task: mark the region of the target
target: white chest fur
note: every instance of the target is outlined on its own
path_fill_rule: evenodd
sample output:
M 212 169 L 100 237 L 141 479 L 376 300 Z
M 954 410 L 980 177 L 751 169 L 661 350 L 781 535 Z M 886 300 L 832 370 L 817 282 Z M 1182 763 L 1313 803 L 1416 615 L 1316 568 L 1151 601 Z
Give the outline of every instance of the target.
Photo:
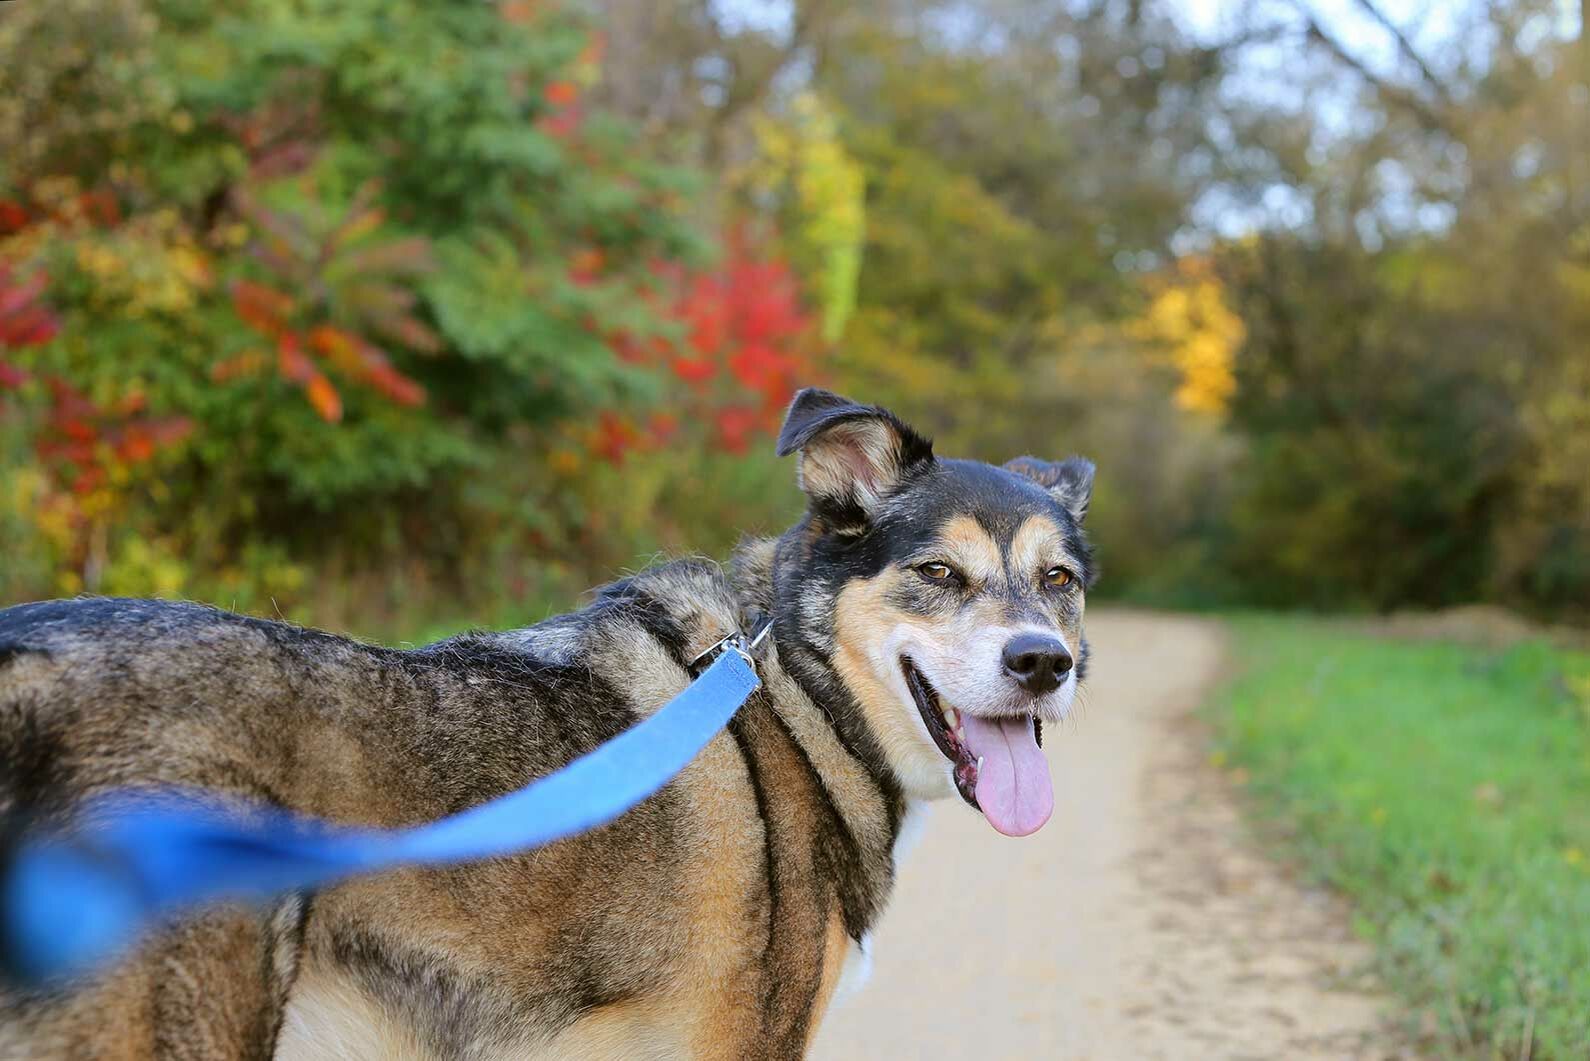
M 873 934 L 867 933 L 857 942 L 852 942 L 846 954 L 830 1006 L 836 1006 L 856 994 L 870 979 L 873 966 Z M 923 801 L 908 803 L 894 847 L 894 859 L 897 873 L 903 861 L 917 845 L 925 830 L 929 804 Z
M 872 933 L 867 933 L 858 941 L 853 941 L 847 951 L 829 1008 L 840 1005 L 858 992 L 870 978 L 872 970 Z

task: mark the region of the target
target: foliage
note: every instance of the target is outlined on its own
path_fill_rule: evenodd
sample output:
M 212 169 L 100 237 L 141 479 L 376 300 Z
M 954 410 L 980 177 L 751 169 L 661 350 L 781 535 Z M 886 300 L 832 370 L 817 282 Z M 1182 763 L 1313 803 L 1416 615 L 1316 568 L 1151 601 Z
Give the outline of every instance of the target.
M 1355 899 L 1360 930 L 1376 944 L 1387 980 L 1439 1029 L 1444 1052 L 1546 1058 L 1583 1056 L 1590 1045 L 1590 937 L 1566 929 L 1590 919 L 1590 723 L 1584 693 L 1590 686 L 1590 656 L 1527 642 L 1501 651 L 1447 643 L 1414 644 L 1379 640 L 1323 622 L 1254 617 L 1237 621 L 1240 674 L 1209 709 L 1220 736 L 1220 760 L 1244 771 L 1259 806 L 1289 827 L 1290 842 L 1311 870 Z
M 96 590 L 179 593 L 294 610 L 315 569 L 355 574 L 406 555 L 475 584 L 491 583 L 484 558 L 576 547 L 596 496 L 565 470 L 590 458 L 618 463 L 646 429 L 681 456 L 715 444 L 742 453 L 811 367 L 810 326 L 786 267 L 736 237 L 719 267 L 691 212 L 700 181 L 687 168 L 650 161 L 623 122 L 587 101 L 601 62 L 601 36 L 556 4 L 390 6 L 372 1 L 256 0 L 220 7 L 183 0 L 118 0 L 113 4 L 23 5 L 0 25 L 0 67 L 21 72 L 0 108 L 0 376 L 30 456 L 7 456 L 22 487 L 6 499 L 5 527 L 25 540 L 30 569 L 9 575 L 8 596 Z M 475 485 L 490 477 L 515 484 L 517 496 Z M 597 577 L 570 553 L 571 579 Z
M 1234 362 L 1239 348 L 1246 338 L 1246 326 L 1227 304 L 1227 294 L 1209 259 L 1189 256 L 1178 260 L 1168 276 L 1152 278 L 1149 302 L 1139 320 L 1128 322 L 1127 329 L 1151 348 L 1167 350 L 1180 379 L 1174 397 L 1179 408 L 1218 417 L 1226 412 L 1236 388 Z
M 1250 340 L 1237 365 L 1239 385 L 1231 420 L 1250 442 L 1234 509 L 1230 564 L 1249 578 L 1249 597 L 1271 605 L 1304 600 L 1331 607 L 1441 606 L 1482 595 L 1494 568 L 1491 543 L 1512 509 L 1509 475 L 1515 474 L 1523 445 L 1505 362 L 1496 362 L 1490 337 L 1462 315 L 1388 289 L 1372 264 L 1346 248 L 1307 248 L 1276 237 L 1232 257 Z
M 256 605 L 289 582 L 283 601 L 404 563 L 439 595 L 506 583 L 500 569 L 534 553 L 554 595 L 661 544 L 693 544 L 783 509 L 771 486 L 687 519 L 668 508 L 719 451 L 752 460 L 791 387 L 821 381 L 901 408 L 951 451 L 987 459 L 1086 452 L 1101 466 L 1093 522 L 1110 575 L 1101 589 L 1143 600 L 1380 609 L 1486 599 L 1571 619 L 1590 616 L 1590 384 L 1582 337 L 1590 327 L 1590 203 L 1581 47 L 1549 0 L 1462 3 L 1424 25 L 1378 20 L 1394 60 L 1362 54 L 1310 5 L 1250 4 L 1228 20 L 1229 39 L 1189 34 L 1170 0 L 1116 3 L 793 0 L 785 23 L 694 0 L 407 5 L 321 0 L 63 0 L 9 7 L 0 28 L 0 260 L 10 272 L 0 327 L 20 336 L 41 311 L 57 322 L 48 340 L 0 352 L 19 488 L 4 519 L 28 573 L 9 573 L 12 595 L 157 584 Z M 68 392 L 112 452 L 137 421 L 166 424 L 149 457 L 104 473 L 102 519 L 75 508 L 75 466 L 41 449 Z M 653 478 L 645 519 L 615 513 L 608 465 Z
M 798 223 L 792 226 L 797 258 L 804 258 L 817 278 L 818 302 L 822 309 L 821 336 L 830 343 L 839 339 L 855 307 L 865 235 L 864 170 L 845 148 L 832 113 L 817 95 L 808 91 L 792 100 L 790 121 L 782 123 L 763 117 L 756 125 L 760 171 L 753 179 L 763 194 L 787 194 Z

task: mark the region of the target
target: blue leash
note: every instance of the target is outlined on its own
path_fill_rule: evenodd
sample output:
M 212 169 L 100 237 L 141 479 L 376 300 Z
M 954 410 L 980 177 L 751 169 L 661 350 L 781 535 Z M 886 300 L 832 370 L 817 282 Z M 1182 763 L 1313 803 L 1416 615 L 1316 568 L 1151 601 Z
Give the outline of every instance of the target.
M 765 624 L 753 639 L 732 635 L 701 657 L 718 656 L 695 681 L 655 713 L 569 765 L 518 790 L 448 818 L 415 828 L 388 831 L 344 827 L 267 808 L 242 820 L 210 797 L 190 792 L 165 792 L 156 803 L 148 793 L 118 792 L 91 801 L 82 816 L 95 824 L 77 834 L 25 839 L 0 872 L 0 969 L 24 985 L 85 973 L 122 952 L 149 927 L 197 904 L 225 900 L 260 901 L 287 892 L 322 886 L 353 875 L 407 865 L 443 865 L 521 852 L 607 824 L 660 790 L 689 763 L 761 685 L 751 653 L 768 628 Z

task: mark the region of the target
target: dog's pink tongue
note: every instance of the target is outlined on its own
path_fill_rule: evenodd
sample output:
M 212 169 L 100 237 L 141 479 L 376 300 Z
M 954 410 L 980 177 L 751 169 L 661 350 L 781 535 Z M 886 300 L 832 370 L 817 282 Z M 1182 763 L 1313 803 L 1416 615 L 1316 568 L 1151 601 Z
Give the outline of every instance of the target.
M 973 756 L 982 759 L 975 786 L 975 797 L 986 818 L 1001 833 L 1011 836 L 1023 836 L 1033 833 L 1046 823 L 1053 810 L 1053 790 L 1047 762 L 1036 741 L 1031 719 L 984 719 L 963 712 L 962 721 L 965 744 Z

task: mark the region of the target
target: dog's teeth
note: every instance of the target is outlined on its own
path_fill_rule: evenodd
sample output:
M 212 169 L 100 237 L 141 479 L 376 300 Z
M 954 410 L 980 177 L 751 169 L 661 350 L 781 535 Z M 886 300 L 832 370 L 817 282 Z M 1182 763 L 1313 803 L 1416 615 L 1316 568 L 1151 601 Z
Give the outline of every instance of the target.
M 959 714 L 957 710 L 952 707 L 947 707 L 943 709 L 943 716 L 947 724 L 952 731 L 956 730 L 959 724 Z
M 985 757 L 979 756 L 976 763 L 976 767 L 979 773 L 984 762 Z

